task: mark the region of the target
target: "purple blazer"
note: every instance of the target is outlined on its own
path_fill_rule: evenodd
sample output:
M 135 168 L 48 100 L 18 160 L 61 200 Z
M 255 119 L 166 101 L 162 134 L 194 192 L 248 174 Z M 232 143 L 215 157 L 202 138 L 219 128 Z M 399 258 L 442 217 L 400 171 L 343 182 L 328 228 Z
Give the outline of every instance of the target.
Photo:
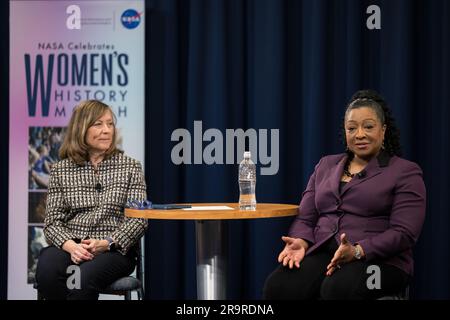
M 413 275 L 413 264 L 412 249 L 418 238 L 424 221 L 426 208 L 426 192 L 420 167 L 416 164 L 396 156 L 390 157 L 385 151 L 368 163 L 362 174 L 356 176 L 339 191 L 339 186 L 347 154 L 324 156 L 316 166 L 314 171 L 303 194 L 299 208 L 299 212 L 289 231 L 289 236 L 306 240 L 311 244 L 308 250 L 307 256 L 313 252 L 333 236 L 340 244 L 340 235 L 345 232 L 350 243 L 359 243 L 365 252 L 366 258 L 369 262 L 373 260 L 396 266 L 408 274 Z

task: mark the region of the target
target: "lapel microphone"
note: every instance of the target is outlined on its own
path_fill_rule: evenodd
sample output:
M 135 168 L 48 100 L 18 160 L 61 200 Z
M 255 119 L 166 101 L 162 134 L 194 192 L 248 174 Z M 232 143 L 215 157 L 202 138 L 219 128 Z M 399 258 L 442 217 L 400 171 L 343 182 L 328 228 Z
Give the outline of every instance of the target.
M 363 179 L 366 175 L 366 171 L 364 170 L 363 170 L 357 174 L 357 176 L 359 179 Z
M 98 192 L 100 192 L 102 189 L 102 185 L 99 183 L 101 182 L 97 182 L 95 186 L 95 190 Z M 97 179 L 99 174 L 98 169 L 98 168 L 94 166 L 94 173 L 96 177 L 96 181 Z

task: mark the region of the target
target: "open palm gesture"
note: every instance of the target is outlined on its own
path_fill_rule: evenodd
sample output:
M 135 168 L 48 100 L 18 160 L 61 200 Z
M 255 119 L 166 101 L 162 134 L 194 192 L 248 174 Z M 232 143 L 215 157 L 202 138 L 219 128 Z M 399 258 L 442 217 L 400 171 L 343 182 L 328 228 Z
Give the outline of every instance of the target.
M 278 262 L 283 263 L 283 267 L 289 265 L 289 268 L 292 269 L 294 265 L 298 268 L 300 267 L 300 263 L 303 259 L 308 248 L 308 243 L 304 240 L 299 238 L 295 238 L 284 236 L 283 235 L 282 240 L 286 243 L 285 247 L 279 255 L 278 258 Z

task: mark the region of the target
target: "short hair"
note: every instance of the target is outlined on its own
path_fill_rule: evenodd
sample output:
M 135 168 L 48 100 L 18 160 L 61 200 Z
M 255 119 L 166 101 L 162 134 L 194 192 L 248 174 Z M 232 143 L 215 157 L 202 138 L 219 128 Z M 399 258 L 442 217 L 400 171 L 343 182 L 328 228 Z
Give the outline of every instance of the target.
M 59 155 L 62 160 L 68 158 L 80 165 L 82 165 L 87 161 L 89 161 L 89 147 L 86 141 L 86 135 L 89 128 L 102 116 L 108 111 L 110 111 L 113 118 L 114 126 L 113 137 L 111 146 L 105 153 L 105 159 L 116 153 L 121 152 L 117 147 L 116 138 L 116 117 L 110 106 L 109 106 L 98 100 L 87 100 L 79 103 L 74 109 L 66 131 L 63 143 L 59 151 Z
M 400 135 L 399 130 L 396 125 L 391 110 L 382 96 L 377 92 L 373 90 L 358 90 L 352 97 L 346 107 L 346 109 L 342 123 L 342 137 L 344 146 L 347 146 L 346 141 L 345 128 L 344 123 L 348 113 L 351 110 L 363 107 L 371 108 L 376 114 L 382 125 L 386 125 L 384 144 L 385 150 L 392 156 L 394 155 L 401 156 Z M 347 150 L 347 153 L 350 153 L 350 156 L 354 156 L 351 151 Z

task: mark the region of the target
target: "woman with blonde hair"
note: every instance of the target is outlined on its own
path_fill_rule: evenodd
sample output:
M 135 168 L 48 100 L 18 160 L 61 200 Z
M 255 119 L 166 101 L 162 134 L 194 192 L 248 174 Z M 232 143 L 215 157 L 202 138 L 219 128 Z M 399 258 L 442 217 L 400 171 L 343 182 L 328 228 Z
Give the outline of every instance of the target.
M 73 111 L 60 152 L 61 161 L 53 164 L 50 175 L 44 231 L 47 241 L 52 244 L 41 251 L 36 274 L 38 289 L 45 299 L 98 299 L 100 291 L 118 278 L 129 275 L 134 269 L 136 262 L 136 246 L 148 226 L 146 220 L 128 218 L 124 217 L 124 207 L 128 200 L 136 200 L 143 201 L 146 197 L 146 186 L 141 164 L 126 155 L 116 147 L 116 119 L 111 107 L 99 101 L 89 100 L 80 103 Z M 68 268 L 74 264 L 80 267 L 79 285 L 69 288 L 67 278 L 74 272 L 68 272 Z

